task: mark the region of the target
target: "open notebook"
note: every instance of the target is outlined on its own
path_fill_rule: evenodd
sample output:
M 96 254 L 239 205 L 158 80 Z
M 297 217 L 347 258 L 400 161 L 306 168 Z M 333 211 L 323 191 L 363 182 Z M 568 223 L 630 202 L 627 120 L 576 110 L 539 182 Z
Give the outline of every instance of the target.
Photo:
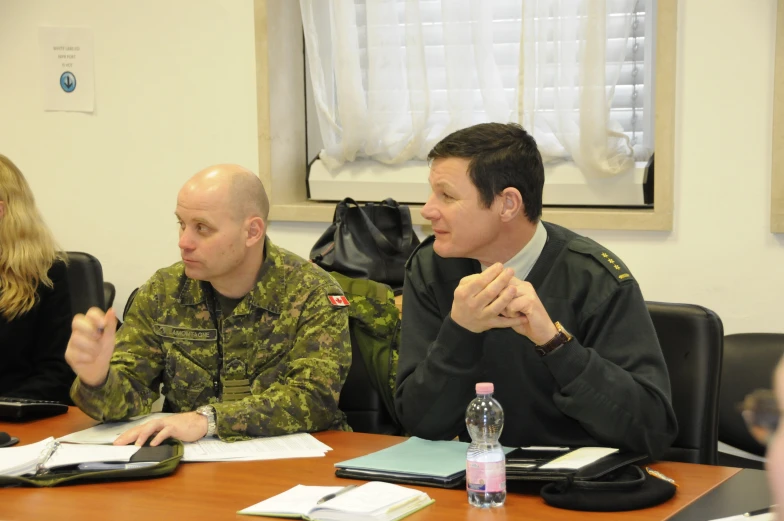
M 60 443 L 50 437 L 39 442 L 27 445 L 0 449 L 0 476 L 20 476 L 46 472 L 52 469 L 90 463 L 122 463 L 127 464 L 140 447 L 134 446 L 90 445 L 80 445 Z
M 369 482 L 337 495 L 344 487 L 305 486 L 299 485 L 273 497 L 239 511 L 239 514 L 273 517 L 298 518 L 314 521 L 394 521 L 405 517 L 435 502 L 426 493 L 397 485 L 379 482 Z M 318 505 L 319 500 L 332 494 L 337 496 Z

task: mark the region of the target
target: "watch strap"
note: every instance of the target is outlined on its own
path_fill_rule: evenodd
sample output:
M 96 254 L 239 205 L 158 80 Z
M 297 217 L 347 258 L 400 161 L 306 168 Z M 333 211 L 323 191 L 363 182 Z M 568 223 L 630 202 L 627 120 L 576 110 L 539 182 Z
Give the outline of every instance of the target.
M 556 321 L 554 324 L 556 326 L 557 332 L 555 336 L 545 344 L 535 346 L 536 352 L 541 356 L 546 356 L 565 344 L 572 340 L 573 337 L 566 331 L 560 323 Z
M 197 408 L 196 412 L 201 415 L 207 418 L 208 423 L 208 427 L 207 432 L 205 436 L 211 436 L 215 435 L 217 428 L 216 419 L 216 415 L 214 407 L 210 405 L 204 405 Z

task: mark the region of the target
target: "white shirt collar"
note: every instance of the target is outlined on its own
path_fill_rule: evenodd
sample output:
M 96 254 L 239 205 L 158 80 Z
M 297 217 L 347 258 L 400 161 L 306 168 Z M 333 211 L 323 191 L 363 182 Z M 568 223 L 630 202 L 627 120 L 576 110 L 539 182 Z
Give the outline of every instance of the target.
M 541 254 L 547 242 L 547 232 L 541 220 L 539 220 L 534 234 L 530 241 L 516 254 L 504 264 L 504 268 L 512 268 L 515 273 L 515 277 L 521 280 L 525 280 L 528 275 Z M 482 272 L 489 267 L 482 265 Z

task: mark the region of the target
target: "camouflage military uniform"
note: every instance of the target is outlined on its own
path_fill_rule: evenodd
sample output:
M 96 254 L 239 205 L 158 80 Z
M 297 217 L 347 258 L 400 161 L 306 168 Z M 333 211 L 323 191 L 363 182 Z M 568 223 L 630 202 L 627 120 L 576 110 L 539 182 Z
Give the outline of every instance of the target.
M 102 386 L 94 388 L 75 380 L 71 393 L 75 403 L 91 417 L 101 420 L 118 420 L 149 413 L 162 382 L 168 410 L 175 412 L 191 411 L 204 404 L 212 404 L 216 410 L 217 433 L 224 440 L 328 429 L 348 429 L 344 415 L 338 408 L 339 394 L 351 364 L 347 308 L 333 306 L 328 295 L 343 295 L 340 288 L 323 270 L 293 254 L 277 247 L 265 239 L 266 256 L 256 286 L 227 317 L 220 316 L 210 284 L 187 278 L 181 262 L 159 271 L 140 289 L 118 333 L 107 381 Z

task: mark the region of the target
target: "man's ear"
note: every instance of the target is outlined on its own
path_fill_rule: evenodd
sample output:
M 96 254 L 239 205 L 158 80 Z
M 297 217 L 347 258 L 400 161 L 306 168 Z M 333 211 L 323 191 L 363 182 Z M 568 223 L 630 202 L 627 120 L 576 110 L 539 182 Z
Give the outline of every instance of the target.
M 509 187 L 504 189 L 498 197 L 500 197 L 502 205 L 500 215 L 502 222 L 509 222 L 518 216 L 522 212 L 524 211 L 524 206 L 520 192 L 515 188 Z
M 249 219 L 247 227 L 247 234 L 246 245 L 251 246 L 264 239 L 266 228 L 265 224 L 262 218 L 257 216 Z

